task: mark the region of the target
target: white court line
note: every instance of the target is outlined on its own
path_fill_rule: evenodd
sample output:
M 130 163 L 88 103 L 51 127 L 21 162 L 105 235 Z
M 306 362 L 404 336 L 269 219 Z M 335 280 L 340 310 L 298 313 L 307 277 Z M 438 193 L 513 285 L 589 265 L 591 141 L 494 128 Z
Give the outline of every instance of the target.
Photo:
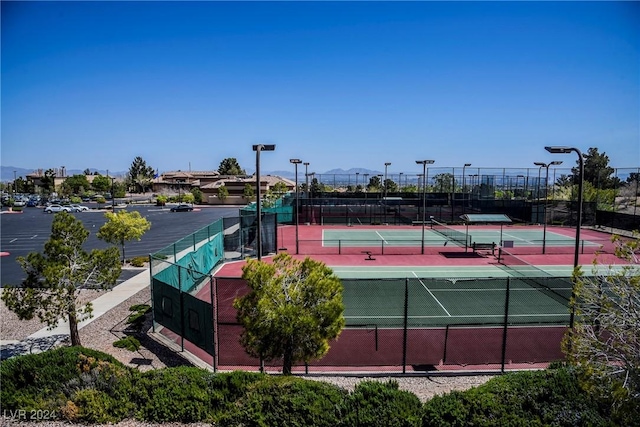
M 508 236 L 514 239 L 514 240 L 518 240 L 526 243 L 530 245 L 535 245 L 532 241 L 518 237 L 508 233 L 503 233 L 503 241 L 505 240 L 504 237 L 504 236 Z
M 12 243 L 16 241 L 17 240 L 19 239 L 17 238 L 15 238 L 11 240 L 10 239 L 9 243 Z
M 384 237 L 377 231 L 375 233 L 385 242 L 383 243 L 388 243 Z
M 445 316 L 439 315 L 412 316 L 408 316 L 409 318 L 416 319 L 441 318 L 453 317 L 458 318 L 487 318 L 504 317 L 504 314 L 500 314 L 477 315 L 472 314 L 466 315 Z M 568 311 L 563 313 L 549 314 L 540 313 L 532 314 L 509 314 L 509 317 L 544 317 L 569 316 Z M 392 316 L 344 316 L 345 319 L 402 319 L 405 317 L 401 315 L 396 315 Z
M 444 311 L 447 315 L 449 317 L 451 317 L 451 315 L 430 290 L 424 283 L 420 278 L 419 281 L 422 285 L 432 297 Z M 412 272 L 417 279 L 418 276 L 414 273 L 416 272 Z

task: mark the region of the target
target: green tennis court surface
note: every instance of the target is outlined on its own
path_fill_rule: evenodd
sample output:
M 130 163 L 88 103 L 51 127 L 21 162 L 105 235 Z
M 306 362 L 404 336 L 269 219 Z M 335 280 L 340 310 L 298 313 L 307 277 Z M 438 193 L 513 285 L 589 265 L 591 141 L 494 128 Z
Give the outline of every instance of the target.
M 515 325 L 547 324 L 564 325 L 569 321 L 569 301 L 572 292 L 571 267 L 563 266 L 523 266 L 524 270 L 502 266 L 462 267 L 346 267 L 334 266 L 332 271 L 342 279 L 344 287 L 345 317 L 348 326 L 402 328 L 404 324 L 405 308 L 408 327 L 428 327 L 452 325 L 502 324 L 508 312 L 508 323 Z M 618 268 L 606 269 L 598 273 L 609 274 Z

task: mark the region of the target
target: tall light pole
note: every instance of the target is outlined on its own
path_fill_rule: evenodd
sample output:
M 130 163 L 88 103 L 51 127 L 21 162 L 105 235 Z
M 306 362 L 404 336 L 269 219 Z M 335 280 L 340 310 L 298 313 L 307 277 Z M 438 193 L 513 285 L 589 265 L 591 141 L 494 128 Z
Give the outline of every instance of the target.
M 546 168 L 545 181 L 545 193 L 544 197 L 545 201 L 544 206 L 543 231 L 543 249 L 542 253 L 545 254 L 546 252 L 546 239 L 547 217 L 547 209 L 548 189 L 548 185 L 549 167 L 553 165 L 559 165 L 563 163 L 562 161 L 553 161 L 549 163 L 539 162 L 534 162 L 534 165 L 539 166 L 538 188 L 540 184 L 540 173 L 542 168 Z M 539 199 L 539 189 L 538 191 L 538 201 Z
M 311 164 L 308 162 L 302 162 L 305 167 L 305 188 L 306 198 L 305 196 L 306 202 L 306 210 L 305 208 L 306 216 L 306 223 L 310 223 L 309 216 L 309 196 L 310 192 L 308 175 L 308 166 Z
M 17 171 L 14 170 L 13 172 L 14 176 L 13 184 L 13 188 L 14 198 L 17 191 L 17 186 L 16 179 L 17 181 L 16 175 Z
M 426 201 L 426 164 L 432 164 L 436 161 L 432 160 L 416 160 L 416 164 L 423 164 L 423 181 L 422 204 L 422 226 L 421 249 L 421 254 L 424 254 L 425 225 Z
M 399 183 L 398 187 L 399 191 L 402 191 L 402 178 L 403 172 L 400 172 L 399 175 Z
M 384 163 L 385 167 L 384 182 L 383 181 L 384 193 L 384 201 L 383 205 L 384 209 L 384 222 L 387 223 L 387 207 L 386 203 L 387 193 L 387 170 L 389 165 L 391 165 L 391 162 L 386 162 Z
M 360 173 L 361 172 L 357 172 L 355 173 L 356 177 L 355 186 L 355 191 L 353 192 L 357 192 L 358 182 L 358 177 Z
M 303 162 L 299 159 L 290 159 L 290 163 L 295 164 L 295 176 L 296 198 L 296 207 L 295 211 L 296 219 L 295 217 L 296 235 L 296 254 L 300 253 L 299 252 L 299 239 L 298 235 L 299 221 L 299 202 L 298 179 L 298 164 Z
M 253 151 L 256 151 L 256 193 L 257 197 L 256 208 L 256 220 L 257 228 L 256 232 L 257 256 L 257 260 L 261 262 L 262 249 L 261 226 L 261 205 L 260 182 L 260 151 L 275 151 L 275 144 L 257 144 L 253 146 Z
M 464 215 L 465 211 L 465 189 L 466 183 L 465 168 L 471 166 L 471 164 L 466 162 L 463 166 L 463 170 L 462 175 L 463 173 L 462 188 L 462 212 Z
M 584 173 L 584 159 L 580 150 L 574 147 L 558 146 L 546 146 L 545 148 L 548 152 L 553 153 L 567 154 L 573 152 L 577 153 L 579 164 L 579 168 L 578 195 L 577 218 L 575 243 L 574 258 L 574 274 L 579 266 L 580 230 L 581 232 L 582 214 L 583 191 Z M 575 308 L 572 308 L 570 319 L 570 328 L 573 328 L 574 322 Z M 572 297 L 574 296 L 575 290 L 575 285 L 572 291 Z

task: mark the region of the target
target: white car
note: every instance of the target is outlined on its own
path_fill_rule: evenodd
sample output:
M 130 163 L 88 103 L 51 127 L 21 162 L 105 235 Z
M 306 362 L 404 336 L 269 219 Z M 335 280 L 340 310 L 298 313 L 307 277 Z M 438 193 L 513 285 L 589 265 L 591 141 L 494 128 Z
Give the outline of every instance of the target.
M 71 211 L 76 212 L 82 212 L 89 211 L 89 208 L 85 206 L 77 204 L 70 204 L 72 205 L 68 205 L 74 210 Z
M 45 206 L 44 212 L 47 213 L 55 213 L 64 211 L 67 212 L 72 212 L 72 210 L 71 206 L 64 206 L 57 204 L 52 204 L 46 207 Z

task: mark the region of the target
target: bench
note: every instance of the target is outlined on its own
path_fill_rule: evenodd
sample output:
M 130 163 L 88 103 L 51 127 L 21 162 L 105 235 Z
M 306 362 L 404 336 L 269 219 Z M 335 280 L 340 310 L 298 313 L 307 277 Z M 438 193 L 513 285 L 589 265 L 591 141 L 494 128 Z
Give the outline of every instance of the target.
M 473 251 L 476 252 L 480 250 L 491 250 L 492 255 L 495 255 L 495 250 L 496 246 L 497 246 L 495 242 L 489 243 L 484 243 L 474 242 L 472 245 Z
M 365 260 L 374 260 L 376 259 L 372 257 L 372 255 L 371 251 L 363 251 L 361 253 L 365 254 L 369 257 L 365 258 Z

